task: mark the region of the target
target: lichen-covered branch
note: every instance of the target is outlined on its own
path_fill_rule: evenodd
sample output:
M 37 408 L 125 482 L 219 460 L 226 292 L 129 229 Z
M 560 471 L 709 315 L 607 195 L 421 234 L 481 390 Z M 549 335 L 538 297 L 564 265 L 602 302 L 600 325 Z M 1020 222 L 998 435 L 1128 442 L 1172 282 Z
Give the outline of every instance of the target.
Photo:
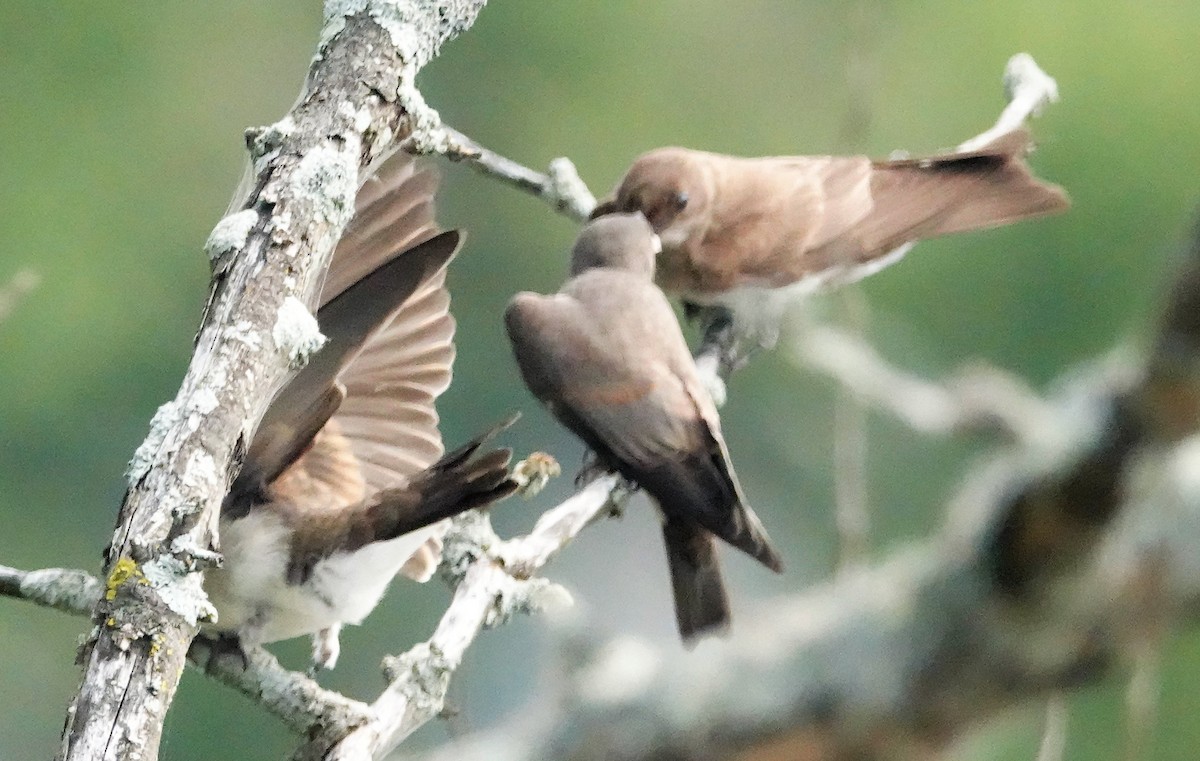
M 0 595 L 28 600 L 40 605 L 79 615 L 89 615 L 102 596 L 103 586 L 95 577 L 81 570 L 52 568 L 33 571 L 24 571 L 6 566 L 0 566 Z
M 1091 683 L 1108 674 L 1143 630 L 1179 613 L 1192 622 L 1200 602 L 1200 478 L 1200 436 L 1165 446 L 1128 412 L 1129 388 L 1106 381 L 1074 424 L 1074 437 L 1052 457 L 1020 450 L 973 475 L 940 538 L 896 555 L 878 567 L 850 572 L 822 587 L 763 605 L 731 640 L 685 655 L 630 638 L 603 644 L 566 681 L 567 696 L 555 715 L 540 721 L 510 721 L 495 733 L 447 746 L 430 759 L 567 759 L 756 758 L 868 759 L 928 757 L 973 725 L 1016 702 Z
M 212 290 L 189 367 L 176 398 L 161 407 L 151 423 L 149 435 L 130 462 L 128 490 L 106 560 L 106 592 L 94 613 L 95 631 L 83 649 L 84 679 L 68 713 L 61 755 L 63 759 L 156 759 L 163 717 L 173 698 L 188 645 L 211 610 L 201 590 L 200 571 L 217 557 L 215 529 L 219 506 L 245 447 L 275 390 L 320 342 L 284 305 L 294 299 L 311 311 L 323 273 L 343 228 L 351 216 L 361 175 L 407 136 L 421 115 L 410 111 L 413 77 L 442 44 L 470 26 L 485 0 L 328 0 L 321 41 L 299 100 L 280 122 L 246 133 L 252 161 L 251 182 L 236 200 L 232 216 L 217 225 L 207 247 L 213 264 Z
M 554 509 L 544 514 L 529 535 L 503 542 L 493 531 L 485 514 L 472 512 L 456 518 L 445 540 L 443 573 L 456 588 L 453 600 L 430 639 L 384 662 L 389 684 L 381 696 L 371 705 L 367 720 L 356 727 L 329 726 L 302 749 L 297 758 L 345 761 L 382 758 L 406 737 L 442 711 L 448 686 L 466 651 L 480 631 L 507 621 L 512 615 L 570 604 L 570 596 L 562 587 L 534 575 L 587 525 L 617 508 L 629 494 L 619 477 L 610 475 L 599 478 Z
M 473 512 L 459 517 L 446 538 L 444 574 L 457 591 L 431 638 L 385 663 L 390 685 L 371 706 L 324 689 L 306 675 L 284 669 L 272 655 L 258 647 L 246 649 L 246 664 L 236 657 L 222 657 L 219 643 L 202 635 L 193 640 L 187 659 L 211 676 L 254 699 L 310 740 L 298 754 L 300 758 L 354 759 L 380 758 L 442 710 L 450 680 L 467 649 L 481 630 L 499 625 L 514 615 L 570 603 L 566 590 L 535 575 L 589 524 L 620 508 L 630 490 L 616 475 L 600 477 L 540 517 L 530 534 L 505 541 L 495 535 L 485 514 Z M 88 615 L 105 591 L 101 582 L 83 571 L 60 569 L 26 571 L 0 566 L 0 594 L 81 615 Z
M 452 161 L 465 163 L 482 174 L 491 177 L 545 201 L 556 211 L 576 221 L 585 221 L 596 205 L 595 198 L 580 177 L 573 163 L 566 157 L 553 158 L 546 173 L 538 172 L 485 148 L 467 136 L 452 128 L 439 123 L 430 133 L 426 133 L 422 140 L 410 139 L 405 145 L 406 149 L 419 154 L 437 153 Z

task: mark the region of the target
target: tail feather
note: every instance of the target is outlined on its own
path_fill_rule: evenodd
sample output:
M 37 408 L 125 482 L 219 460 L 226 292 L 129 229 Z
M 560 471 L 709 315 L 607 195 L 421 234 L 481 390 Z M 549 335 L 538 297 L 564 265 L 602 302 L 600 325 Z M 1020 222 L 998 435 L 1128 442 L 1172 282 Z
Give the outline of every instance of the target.
M 656 468 L 636 473 L 634 479 L 653 496 L 669 519 L 683 519 L 698 524 L 712 534 L 754 558 L 775 572 L 782 572 L 782 558 L 773 545 L 761 521 L 745 501 L 729 467 L 725 463 L 723 453 L 706 452 L 682 461 L 670 462 Z
M 874 163 L 871 179 L 871 192 L 875 207 L 857 229 L 867 249 L 888 251 L 913 240 L 1003 225 L 1028 218 L 1063 212 L 1070 206 L 1069 198 L 1061 187 L 1045 182 L 1034 176 L 1024 158 L 1029 146 L 1029 135 L 1022 129 L 1003 136 L 978 151 L 924 158 Z
M 669 521 L 662 527 L 674 596 L 677 625 L 685 644 L 690 645 L 701 636 L 726 634 L 730 626 L 731 616 L 728 596 L 724 584 L 713 537 L 705 530 L 693 524 L 677 521 Z
M 479 436 L 471 442 L 419 474 L 405 486 L 379 492 L 366 507 L 371 533 L 368 541 L 384 541 L 412 532 L 471 509 L 483 507 L 508 497 L 518 489 L 517 483 L 510 477 L 509 469 L 512 453 L 511 449 L 501 448 L 479 454 L 480 447 L 514 421 L 515 417 Z

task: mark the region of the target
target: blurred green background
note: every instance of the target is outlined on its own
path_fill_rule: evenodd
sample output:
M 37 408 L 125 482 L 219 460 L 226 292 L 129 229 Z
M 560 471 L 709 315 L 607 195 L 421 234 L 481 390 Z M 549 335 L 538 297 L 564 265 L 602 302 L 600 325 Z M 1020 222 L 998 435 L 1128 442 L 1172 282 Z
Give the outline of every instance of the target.
M 1200 160 L 1200 4 L 1175 0 L 970 3 L 942 0 L 898 3 L 704 0 L 660 2 L 494 0 L 468 35 L 448 46 L 420 79 L 427 98 L 449 122 L 486 145 L 534 167 L 568 154 L 597 194 L 607 190 L 636 153 L 665 143 L 742 154 L 927 151 L 954 144 L 988 127 L 1003 105 L 999 76 L 1009 55 L 1028 50 L 1059 82 L 1064 101 L 1035 123 L 1037 172 L 1068 187 L 1076 206 L 1068 216 L 928 243 L 862 287 L 872 307 L 868 334 L 885 356 L 920 373 L 938 375 L 975 356 L 1016 371 L 1042 387 L 1061 370 L 1145 331 L 1167 263 L 1191 223 Z M 123 489 L 122 470 L 157 406 L 173 396 L 187 361 L 208 279 L 202 243 L 227 204 L 243 164 L 242 130 L 281 117 L 298 91 L 318 35 L 319 2 L 59 3 L 5 0 L 0 15 L 0 283 L 26 268 L 43 280 L 0 327 L 0 564 L 97 568 Z M 460 329 L 456 383 L 441 403 L 445 437 L 454 443 L 517 407 L 527 415 L 508 440 L 521 452 L 546 448 L 573 470 L 582 452 L 530 399 L 517 379 L 498 316 L 513 290 L 557 288 L 574 227 L 535 200 L 448 164 L 442 221 L 469 229 L 471 241 L 450 275 Z M 831 385 L 775 352 L 737 377 L 724 415 L 727 437 L 747 492 L 788 559 L 789 574 L 779 579 L 726 552 L 737 607 L 826 577 L 835 559 L 832 502 Z M 71 661 L 85 621 L 0 598 L 0 759 L 50 758 L 79 672 Z M 676 647 L 663 558 L 649 509 L 593 530 L 548 572 L 569 585 L 596 626 L 606 631 L 635 631 Z M 871 418 L 867 491 L 874 509 L 873 546 L 878 554 L 937 529 L 946 498 L 980 443 L 921 439 L 887 418 Z M 423 729 L 413 742 L 434 744 L 451 732 L 487 726 L 531 700 L 550 663 L 543 623 L 524 619 L 480 638 L 452 691 L 459 718 Z M 293 741 L 277 721 L 242 697 L 189 671 L 165 730 L 165 759 L 282 758 Z M 399 584 L 365 625 L 344 634 L 342 664 L 323 680 L 348 694 L 367 698 L 379 688 L 378 659 L 428 635 L 448 593 L 435 584 Z M 1200 635 L 1169 642 L 1154 759 L 1192 759 L 1200 742 Z M 1121 736 L 1123 686 L 1116 684 L 1071 698 L 1068 759 L 1117 759 Z M 1033 705 L 983 729 L 958 750 L 967 759 L 1029 759 L 1036 751 L 1041 709 Z M 517 532 L 570 487 L 565 477 L 535 503 L 507 503 L 497 517 L 504 531 Z M 275 648 L 292 666 L 303 664 L 307 646 L 295 641 Z

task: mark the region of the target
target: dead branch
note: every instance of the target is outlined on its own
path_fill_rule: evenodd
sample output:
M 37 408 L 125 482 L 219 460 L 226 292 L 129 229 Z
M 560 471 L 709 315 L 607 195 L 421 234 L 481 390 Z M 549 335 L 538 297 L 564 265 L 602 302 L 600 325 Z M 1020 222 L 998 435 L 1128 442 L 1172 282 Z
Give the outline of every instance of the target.
M 129 486 L 105 563 L 106 592 L 95 611 L 93 633 L 81 651 L 84 673 L 80 690 L 69 709 L 60 757 L 64 759 L 156 759 L 164 714 L 171 703 L 191 640 L 211 609 L 201 589 L 201 570 L 217 557 L 215 526 L 219 507 L 242 451 L 276 389 L 322 343 L 310 313 L 323 272 L 352 209 L 363 172 L 422 124 L 424 105 L 412 84 L 416 72 L 436 55 L 441 45 L 470 26 L 485 0 L 328 0 L 321 40 L 301 97 L 284 120 L 247 133 L 253 178 L 246 195 L 235 200 L 237 210 L 217 225 L 207 247 L 213 263 L 212 289 L 192 360 L 176 398 L 158 409 L 148 437 L 129 463 Z

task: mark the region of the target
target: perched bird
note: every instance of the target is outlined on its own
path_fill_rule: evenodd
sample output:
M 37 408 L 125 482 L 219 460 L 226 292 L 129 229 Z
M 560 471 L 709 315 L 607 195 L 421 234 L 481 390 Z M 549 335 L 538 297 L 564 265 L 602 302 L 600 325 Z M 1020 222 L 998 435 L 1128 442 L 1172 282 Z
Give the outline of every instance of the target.
M 722 436 L 716 409 L 701 383 L 674 314 L 664 294 L 653 284 L 654 260 L 661 245 L 642 214 L 613 214 L 585 225 L 571 252 L 571 277 L 556 295 L 518 293 L 505 310 L 506 327 L 522 377 L 533 394 L 595 453 L 601 464 L 636 482 L 655 500 L 661 511 L 679 630 L 685 641 L 728 626 L 730 614 L 714 541 L 717 536 L 778 572 L 782 561 L 741 492 Z
M 248 448 L 244 464 L 223 505 L 219 527 L 224 563 L 206 574 L 206 589 L 219 614 L 215 629 L 236 635 L 237 645 L 253 645 L 312 633 L 314 666 L 331 668 L 337 663 L 341 624 L 357 624 L 374 608 L 397 572 L 426 581 L 437 567 L 446 517 L 504 498 L 517 487 L 508 477 L 509 450 L 481 451 L 493 430 L 444 458 L 434 400 L 450 383 L 454 325 L 444 282 L 446 267 L 462 241 L 457 231 L 438 234 L 432 215 L 437 176 L 403 156 L 385 166 L 385 178 L 367 183 L 360 191 L 356 216 L 336 251 L 324 286 L 317 318 L 328 342 L 275 397 Z
M 664 290 L 694 305 L 724 307 L 732 311 L 736 331 L 767 347 L 775 341 L 783 310 L 798 295 L 859 279 L 897 261 L 919 239 L 996 226 L 1066 210 L 1070 203 L 1063 189 L 1035 178 L 1023 158 L 1029 149 L 1029 136 L 1023 129 L 1007 133 L 980 150 L 912 159 L 875 161 L 863 156 L 740 158 L 673 147 L 654 150 L 637 158 L 609 198 L 597 205 L 592 218 L 615 212 L 641 211 L 661 238 L 663 249 L 657 260 L 656 281 Z

